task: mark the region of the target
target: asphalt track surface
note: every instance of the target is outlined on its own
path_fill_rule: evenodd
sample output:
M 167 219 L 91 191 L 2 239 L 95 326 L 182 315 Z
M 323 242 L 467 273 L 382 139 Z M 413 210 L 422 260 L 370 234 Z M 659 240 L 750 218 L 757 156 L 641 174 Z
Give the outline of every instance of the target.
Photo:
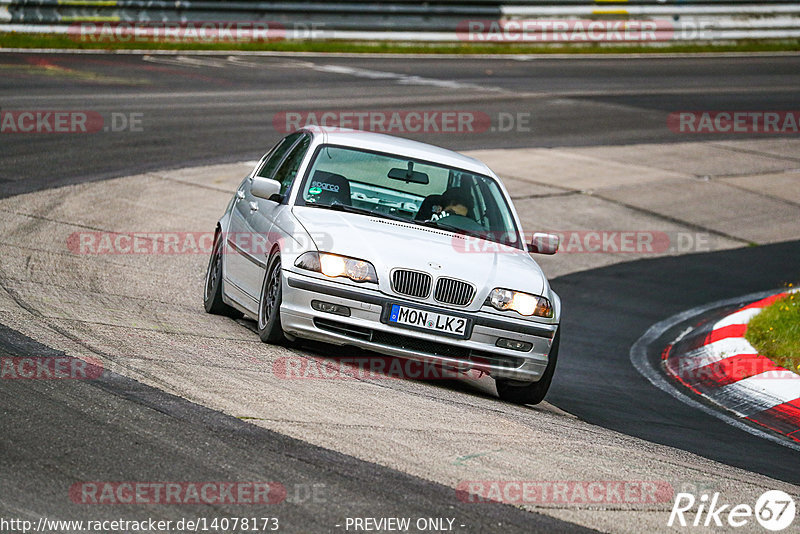
M 665 127 L 668 112 L 686 109 L 792 109 L 800 81 L 800 58 L 500 60 L 297 58 L 202 58 L 198 61 L 131 56 L 77 55 L 28 56 L 11 54 L 0 56 L 2 110 L 63 109 L 144 114 L 144 131 L 91 135 L 4 135 L 0 148 L 2 196 L 169 167 L 256 158 L 283 133 L 273 128 L 273 114 L 289 109 L 470 109 L 490 114 L 530 112 L 534 118 L 532 132 L 489 132 L 479 135 L 445 136 L 434 134 L 409 136 L 457 149 L 686 141 Z M 329 530 L 345 516 L 456 516 L 467 532 L 514 531 L 579 532 L 582 527 L 501 505 L 462 506 L 451 489 L 264 430 L 110 373 L 99 381 L 2 381 L 0 388 L 3 428 L 0 440 L 0 509 L 4 515 L 35 518 L 47 514 L 94 519 L 124 515 L 124 508 L 98 510 L 76 507 L 66 499 L 62 488 L 89 475 L 101 480 L 280 480 L 291 489 L 281 520 L 309 531 Z M 656 389 L 634 370 L 627 356 L 631 345 L 651 324 L 688 308 L 797 281 L 800 241 L 707 254 L 632 262 L 565 276 L 551 282 L 565 304 L 561 358 L 548 401 L 588 422 L 791 482 L 800 482 L 795 452 L 730 427 Z M 57 354 L 58 348 L 46 348 L 4 327 L 0 332 L 0 355 Z M 236 514 L 236 509 L 149 508 L 151 517 Z M 291 496 L 291 490 L 324 479 L 328 496 L 323 503 Z M 318 67 L 322 65 L 401 74 L 391 78 Z M 454 82 L 445 89 L 436 80 Z
M 491 503 L 474 504 L 460 501 L 453 489 L 265 430 L 108 371 L 98 380 L 64 380 L 60 381 L 4 380 L 0 392 L 3 427 L 0 460 L 0 516 L 38 521 L 39 517 L 76 520 L 126 519 L 140 521 L 146 518 L 176 521 L 186 518 L 242 517 L 279 518 L 280 532 L 323 532 L 344 531 L 346 517 L 455 517 L 454 529 L 460 532 L 588 532 L 592 530 L 506 505 Z M 180 481 L 189 482 L 222 481 L 278 482 L 287 490 L 285 502 L 259 505 L 227 504 L 177 506 L 166 504 L 106 506 L 77 504 L 66 498 L 66 488 L 88 476 L 91 480 Z M 56 357 L 64 355 L 0 325 L 0 356 L 29 356 Z
M 257 159 L 285 133 L 272 124 L 278 112 L 338 110 L 470 111 L 490 115 L 494 131 L 455 134 L 400 132 L 405 136 L 457 150 L 495 148 L 573 146 L 692 141 L 713 137 L 675 134 L 667 128 L 667 116 L 676 110 L 794 110 L 800 79 L 800 56 L 741 58 L 510 59 L 362 58 L 326 57 L 184 56 L 32 55 L 0 54 L 0 106 L 4 110 L 87 110 L 101 113 L 110 127 L 111 113 L 140 114 L 143 130 L 80 135 L 6 134 L 0 147 L 0 192 L 3 196 L 77 182 L 208 163 Z M 529 119 L 521 131 L 499 118 L 521 113 Z

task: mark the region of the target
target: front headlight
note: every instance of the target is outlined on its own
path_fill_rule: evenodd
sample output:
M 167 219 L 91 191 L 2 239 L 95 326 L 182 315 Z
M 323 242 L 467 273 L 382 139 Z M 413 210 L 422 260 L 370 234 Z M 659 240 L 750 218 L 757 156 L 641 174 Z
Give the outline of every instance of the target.
M 509 310 L 513 310 L 524 316 L 537 316 L 547 318 L 553 318 L 553 309 L 549 300 L 544 297 L 506 289 L 496 288 L 491 291 L 485 303 L 501 311 Z
M 303 254 L 295 261 L 295 266 L 299 268 L 321 273 L 329 277 L 346 277 L 355 282 L 370 282 L 377 283 L 378 279 L 374 266 L 369 262 L 359 259 L 333 254 L 311 251 Z

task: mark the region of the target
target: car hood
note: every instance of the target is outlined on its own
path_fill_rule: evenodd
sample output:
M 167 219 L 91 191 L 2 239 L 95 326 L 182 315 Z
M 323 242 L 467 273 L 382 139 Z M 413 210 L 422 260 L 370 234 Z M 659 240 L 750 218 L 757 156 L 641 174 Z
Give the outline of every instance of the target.
M 539 266 L 527 252 L 479 239 L 433 228 L 382 218 L 318 208 L 296 206 L 292 211 L 313 238 L 319 250 L 366 260 L 374 265 L 378 274 L 381 290 L 390 294 L 389 274 L 392 269 L 399 267 L 426 272 L 435 278 L 446 276 L 468 281 L 476 285 L 478 292 L 474 301 L 479 307 L 492 287 L 500 287 L 544 295 L 549 294 L 549 285 Z

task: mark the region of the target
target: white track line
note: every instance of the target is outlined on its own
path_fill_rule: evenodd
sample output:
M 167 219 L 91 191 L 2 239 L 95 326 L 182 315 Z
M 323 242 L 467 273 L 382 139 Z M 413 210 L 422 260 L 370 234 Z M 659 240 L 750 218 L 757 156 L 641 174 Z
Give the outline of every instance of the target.
M 749 308 L 747 309 L 740 310 L 722 319 L 715 324 L 712 330 L 716 330 L 727 326 L 747 324 L 750 320 L 762 310 L 762 308 Z
M 682 372 L 688 372 L 723 360 L 727 358 L 737 356 L 743 354 L 755 354 L 758 352 L 743 338 L 729 338 L 716 341 L 689 352 L 674 361 L 679 361 L 678 366 Z
M 752 415 L 785 403 L 800 398 L 800 377 L 790 371 L 780 372 L 769 371 L 723 386 L 718 392 L 719 398 L 725 398 L 729 403 L 730 409 L 741 414 L 744 418 Z

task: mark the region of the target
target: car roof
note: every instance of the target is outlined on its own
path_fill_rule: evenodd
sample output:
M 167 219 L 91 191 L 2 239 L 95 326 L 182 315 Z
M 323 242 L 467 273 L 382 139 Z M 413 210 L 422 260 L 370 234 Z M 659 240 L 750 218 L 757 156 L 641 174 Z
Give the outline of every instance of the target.
M 390 135 L 343 128 L 329 128 L 313 125 L 302 128 L 303 129 L 323 138 L 322 143 L 339 145 L 413 157 L 422 160 L 440 164 L 494 177 L 495 175 L 488 166 L 479 160 L 441 147 Z

